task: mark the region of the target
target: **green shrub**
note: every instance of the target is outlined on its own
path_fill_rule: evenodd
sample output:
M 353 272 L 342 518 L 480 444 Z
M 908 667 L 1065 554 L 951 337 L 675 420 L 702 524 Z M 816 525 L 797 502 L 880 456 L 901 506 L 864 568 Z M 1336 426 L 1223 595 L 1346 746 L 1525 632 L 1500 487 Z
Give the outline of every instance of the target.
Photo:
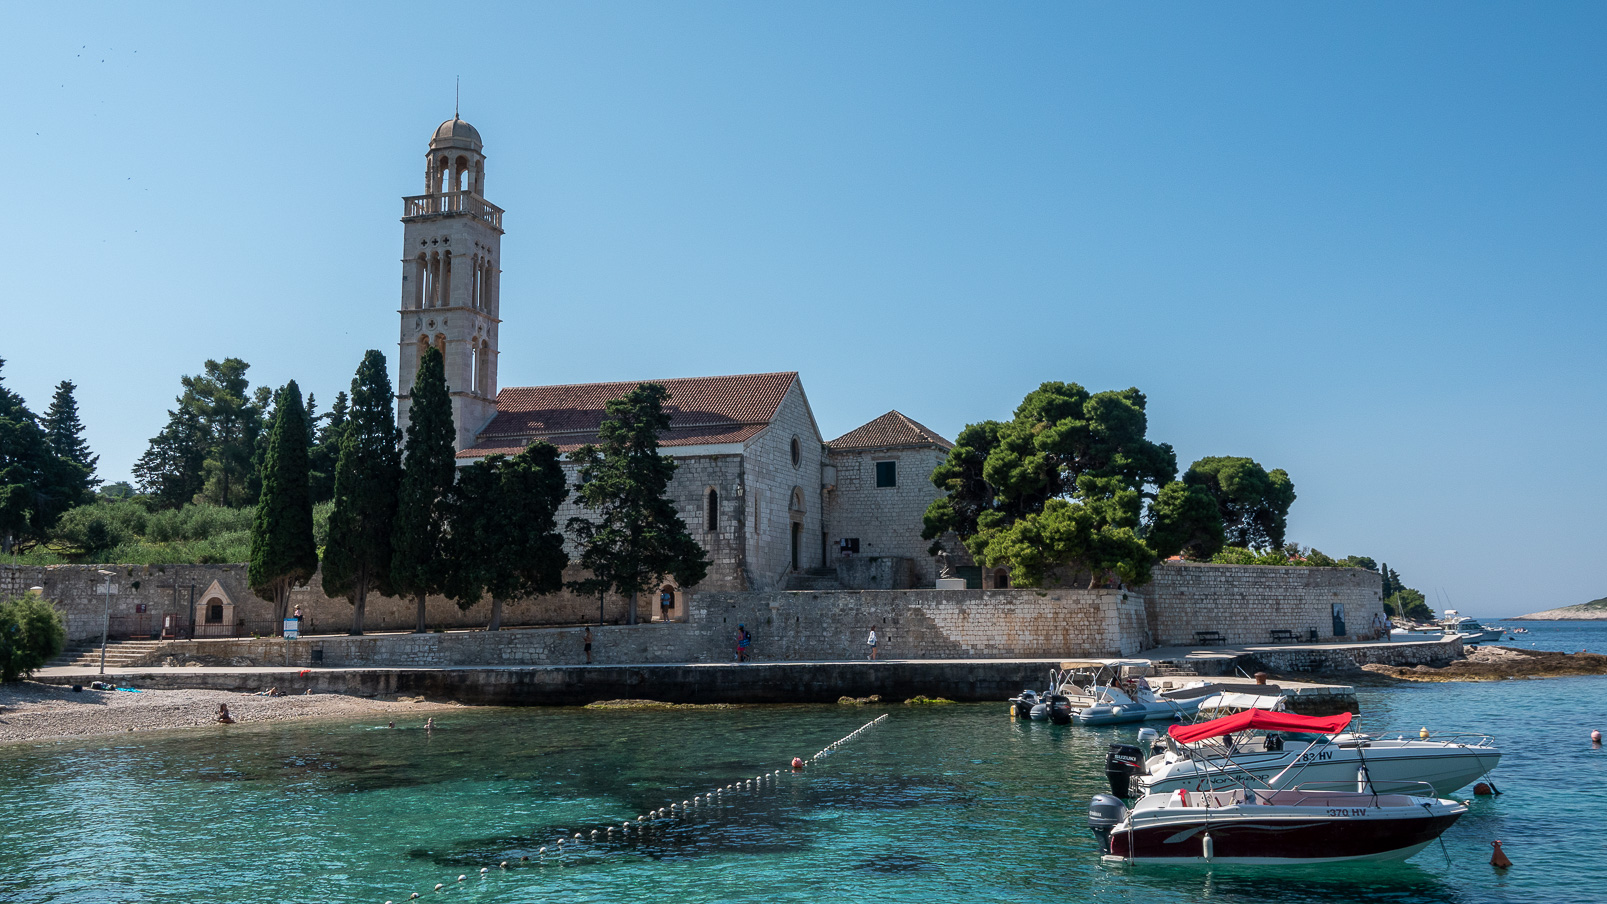
M 27 676 L 63 650 L 66 636 L 65 626 L 59 613 L 41 597 L 31 594 L 21 598 L 0 601 L 0 682 L 10 682 Z

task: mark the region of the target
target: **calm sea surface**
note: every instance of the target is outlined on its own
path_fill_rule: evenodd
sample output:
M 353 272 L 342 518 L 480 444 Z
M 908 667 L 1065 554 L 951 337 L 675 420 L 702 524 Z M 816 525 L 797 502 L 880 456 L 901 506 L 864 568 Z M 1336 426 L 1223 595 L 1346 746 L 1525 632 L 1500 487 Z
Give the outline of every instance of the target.
M 1405 864 L 1289 869 L 1114 868 L 1101 864 L 1085 824 L 1086 801 L 1102 789 L 1105 745 L 1135 735 L 1132 727 L 1093 729 L 1012 722 L 999 704 L 928 707 L 749 707 L 728 710 L 606 713 L 569 709 L 477 709 L 439 717 L 433 734 L 414 724 L 247 725 L 102 742 L 0 747 L 0 902 L 403 902 L 416 890 L 424 901 L 501 902 L 681 901 L 1118 902 L 1575 902 L 1607 901 L 1607 754 L 1587 740 L 1592 726 L 1607 730 L 1606 679 L 1582 678 L 1361 690 L 1364 730 L 1493 733 L 1507 754 L 1494 778 L 1504 795 L 1481 800 L 1443 839 Z M 564 836 L 611 824 L 806 756 L 885 711 L 892 715 L 802 777 L 786 775 L 771 789 L 734 795 L 646 838 L 585 846 L 539 866 L 496 869 Z M 1531 624 L 1530 642 L 1607 650 L 1607 627 Z M 1501 839 L 1516 865 L 1503 877 L 1488 867 L 1491 839 Z

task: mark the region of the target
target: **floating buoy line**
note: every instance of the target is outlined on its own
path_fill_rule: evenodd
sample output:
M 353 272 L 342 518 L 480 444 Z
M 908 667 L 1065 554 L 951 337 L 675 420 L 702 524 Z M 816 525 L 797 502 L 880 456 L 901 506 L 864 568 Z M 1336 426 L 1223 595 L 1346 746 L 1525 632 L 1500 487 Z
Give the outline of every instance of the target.
M 550 859 L 562 863 L 565 852 L 577 852 L 593 845 L 605 845 L 618 837 L 630 840 L 633 832 L 638 839 L 660 828 L 663 822 L 683 817 L 703 807 L 722 803 L 727 796 L 774 788 L 784 773 L 781 768 L 715 788 L 711 791 L 649 811 L 619 824 L 575 832 L 572 837 L 561 836 L 552 844 L 540 846 L 535 855 L 534 865 L 545 865 Z M 883 714 L 843 737 L 827 745 L 808 759 L 792 758 L 792 771 L 796 772 L 825 760 L 843 746 L 890 717 Z M 499 872 L 532 862 L 531 855 L 523 855 L 515 865 L 504 859 L 496 866 Z M 481 867 L 478 874 L 480 879 L 489 879 L 491 867 Z M 447 882 L 437 882 L 432 891 L 440 892 L 450 887 Z M 469 878 L 467 874 L 459 874 L 451 885 L 462 883 Z M 415 900 L 421 898 L 420 892 L 412 892 L 405 900 Z M 383 904 L 395 904 L 394 900 L 386 900 Z

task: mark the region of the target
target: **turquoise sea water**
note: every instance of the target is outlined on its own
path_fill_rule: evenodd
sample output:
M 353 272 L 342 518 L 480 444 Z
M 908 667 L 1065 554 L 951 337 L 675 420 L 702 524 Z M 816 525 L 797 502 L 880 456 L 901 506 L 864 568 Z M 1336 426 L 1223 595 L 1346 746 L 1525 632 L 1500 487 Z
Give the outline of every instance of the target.
M 648 901 L 1151 902 L 1468 902 L 1607 901 L 1607 852 L 1599 812 L 1607 797 L 1607 754 L 1587 740 L 1590 727 L 1607 728 L 1607 679 L 1578 678 L 1361 690 L 1364 731 L 1491 732 L 1507 753 L 1494 778 L 1504 795 L 1480 800 L 1443 840 L 1404 864 L 1286 869 L 1122 868 L 1101 864 L 1085 824 L 1086 801 L 1102 789 L 1105 745 L 1134 736 L 1132 726 L 1097 729 L 1012 722 L 1003 703 L 931 707 L 782 706 L 671 712 L 598 712 L 570 709 L 476 709 L 439 716 L 434 733 L 410 723 L 390 731 L 382 723 L 247 725 L 101 741 L 0 747 L 0 902 L 402 902 L 415 890 L 427 902 Z M 804 776 L 785 775 L 772 789 L 734 795 L 646 838 L 596 845 L 503 872 L 496 867 L 564 836 L 623 820 L 810 754 L 885 711 L 892 715 Z M 1490 840 L 1499 838 L 1516 864 L 1504 877 L 1489 868 Z

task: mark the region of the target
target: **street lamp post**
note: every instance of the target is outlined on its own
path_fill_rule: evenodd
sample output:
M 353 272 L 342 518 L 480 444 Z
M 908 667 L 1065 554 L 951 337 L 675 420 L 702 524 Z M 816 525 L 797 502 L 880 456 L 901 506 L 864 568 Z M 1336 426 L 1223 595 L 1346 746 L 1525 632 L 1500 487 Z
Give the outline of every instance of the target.
M 103 619 L 103 633 L 100 651 L 100 660 L 99 671 L 100 675 L 105 675 L 105 659 L 109 626 L 109 601 L 111 589 L 111 578 L 116 573 L 108 570 L 98 570 L 98 574 L 105 575 Z

